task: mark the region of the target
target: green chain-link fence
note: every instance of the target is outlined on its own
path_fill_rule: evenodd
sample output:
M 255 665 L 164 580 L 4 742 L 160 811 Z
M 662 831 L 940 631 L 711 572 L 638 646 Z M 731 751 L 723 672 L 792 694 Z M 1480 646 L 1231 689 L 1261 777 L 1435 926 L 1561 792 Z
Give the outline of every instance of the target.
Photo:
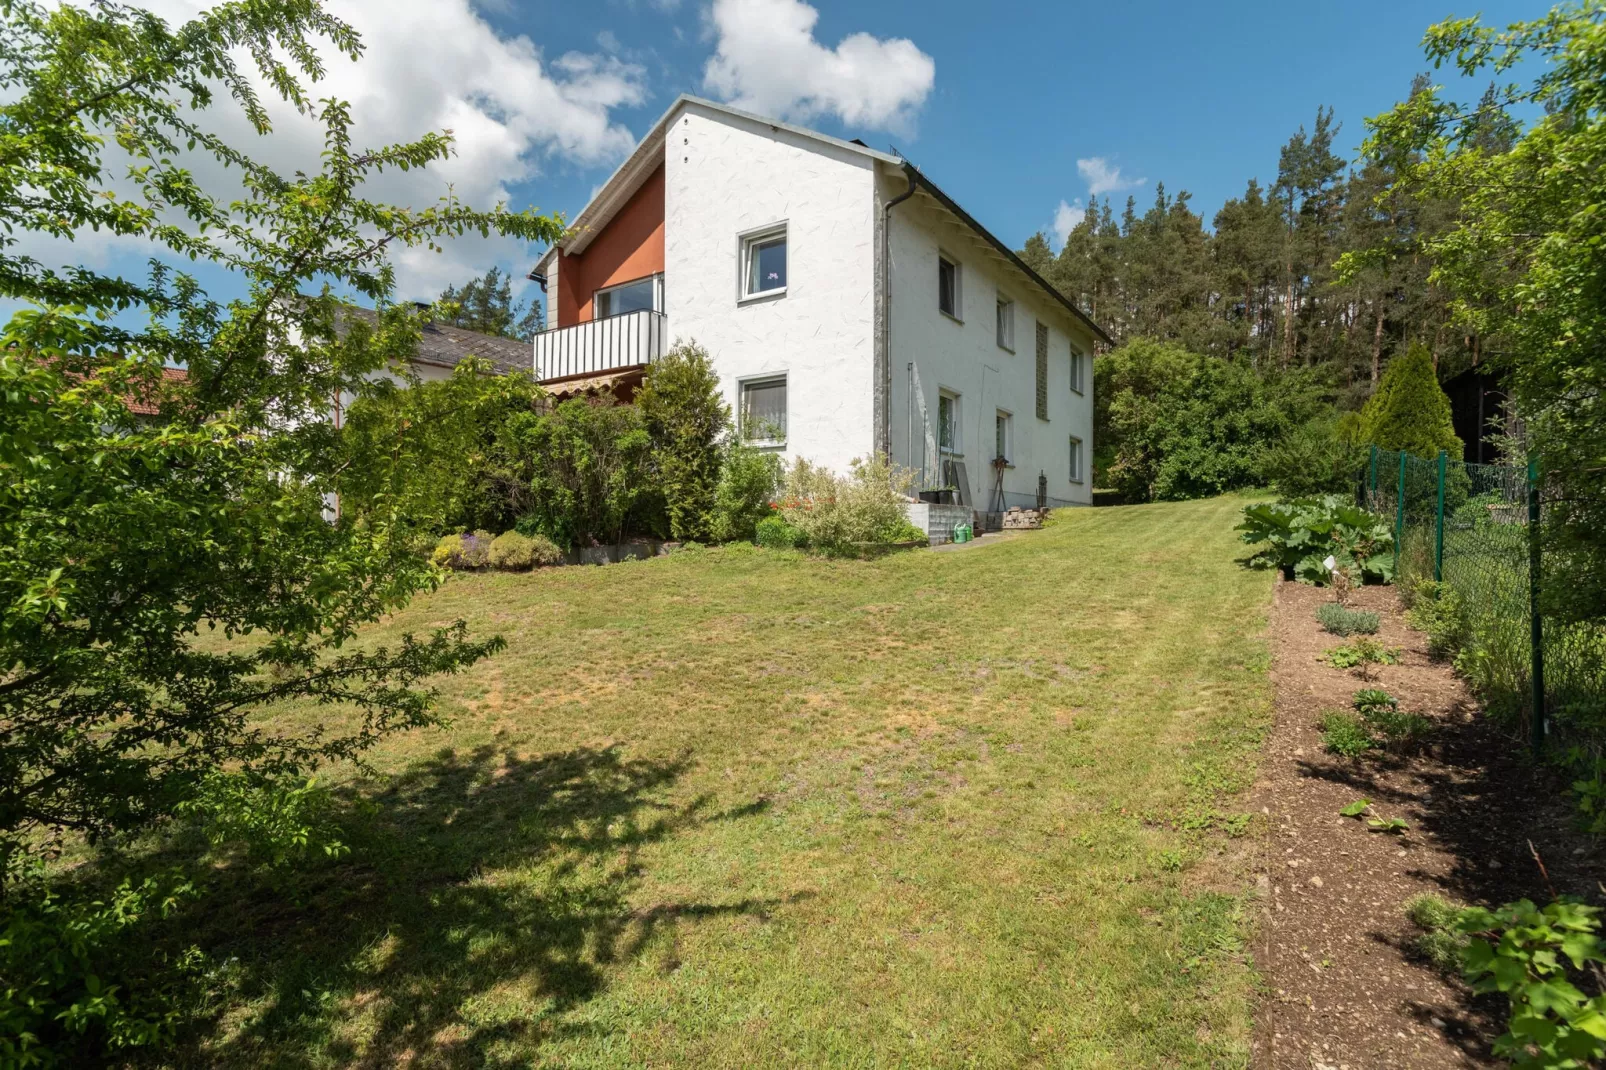
M 1588 757 L 1606 757 L 1606 631 L 1551 619 L 1542 612 L 1541 584 L 1565 582 L 1565 576 L 1545 568 L 1538 534 L 1545 506 L 1536 468 L 1467 463 L 1443 455 L 1431 460 L 1373 447 L 1365 476 L 1364 505 L 1392 521 L 1396 535 L 1396 582 L 1409 599 L 1424 581 L 1438 581 L 1456 611 L 1456 666 L 1470 680 L 1493 715 L 1522 730 L 1537 750 L 1551 736 L 1554 744 L 1580 748 Z

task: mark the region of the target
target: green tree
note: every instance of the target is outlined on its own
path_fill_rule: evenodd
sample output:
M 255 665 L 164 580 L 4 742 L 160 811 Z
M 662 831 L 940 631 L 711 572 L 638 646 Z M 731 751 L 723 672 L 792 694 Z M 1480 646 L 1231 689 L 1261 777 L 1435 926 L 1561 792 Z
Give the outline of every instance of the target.
M 609 394 L 594 398 L 573 398 L 560 403 L 549 414 L 517 418 L 512 432 L 530 463 L 530 509 L 517 525 L 522 534 L 542 534 L 564 548 L 575 548 L 619 543 L 625 535 L 660 526 L 662 497 L 651 479 L 651 440 L 639 407 L 619 404 Z
M 440 321 L 467 330 L 529 342 L 542 327 L 542 310 L 538 303 L 514 302 L 511 291 L 512 278 L 493 265 L 483 276 L 469 280 L 460 287 L 448 286 L 436 301 L 443 311 Z
M 707 540 L 713 536 L 716 489 L 719 485 L 724 444 L 731 431 L 731 412 L 721 393 L 719 378 L 706 350 L 692 342 L 678 344 L 651 365 L 636 400 L 652 444 L 652 461 L 674 539 Z
M 410 520 L 392 503 L 350 523 L 327 518 L 343 455 L 328 399 L 369 391 L 372 373 L 404 362 L 420 334 L 412 310 L 391 305 L 391 248 L 430 245 L 466 232 L 551 240 L 562 231 L 554 219 L 445 202 L 419 211 L 365 199 L 363 185 L 381 171 L 426 167 L 451 153 L 449 134 L 371 150 L 353 149 L 346 104 L 310 98 L 327 54 L 356 60 L 358 35 L 312 0 L 221 5 L 176 28 L 143 9 L 7 3 L 0 47 L 0 295 L 54 307 L 14 315 L 0 342 L 0 809 L 0 879 L 16 874 L 21 857 L 55 833 L 94 837 L 146 829 L 189 804 L 218 770 L 261 784 L 293 782 L 323 762 L 356 758 L 386 733 L 435 720 L 429 676 L 460 669 L 499 647 L 499 639 L 470 639 L 461 623 L 388 649 L 344 650 L 360 627 L 398 609 L 438 578 L 404 543 Z M 176 255 L 231 270 L 245 292 L 225 306 L 210 301 L 192 278 L 157 267 L 144 283 L 82 267 L 57 272 L 16 251 L 21 230 L 71 237 L 95 229 L 147 239 Z M 323 169 L 283 176 L 207 131 L 206 110 L 229 100 L 266 136 L 268 115 L 235 57 L 250 57 L 265 84 L 325 128 Z M 261 705 L 301 697 L 346 708 L 336 727 L 270 736 L 251 722 Z M 342 306 L 320 282 L 347 288 L 381 307 L 377 322 L 337 331 Z M 245 192 L 204 182 L 196 158 L 228 168 Z M 111 137 L 135 165 L 114 174 L 104 148 Z M 170 385 L 162 369 L 187 366 L 187 382 Z M 248 642 L 198 643 L 206 632 Z
M 1546 16 L 1496 29 L 1474 18 L 1449 20 L 1431 27 L 1424 42 L 1429 60 L 1472 78 L 1532 70 L 1531 81 L 1499 87 L 1475 103 L 1459 103 L 1434 86 L 1371 121 L 1367 151 L 1396 168 L 1401 188 L 1417 198 L 1443 200 L 1456 206 L 1451 224 L 1421 240 L 1421 252 L 1433 260 L 1432 280 L 1450 291 L 1458 327 L 1492 341 L 1491 362 L 1507 370 L 1512 397 L 1555 490 L 1545 529 L 1568 583 L 1549 585 L 1558 608 L 1579 619 L 1606 620 L 1606 434 L 1606 356 L 1606 62 L 1606 6 L 1597 0 L 1557 5 Z M 1530 110 L 1540 117 L 1521 130 L 1513 113 Z
M 1454 432 L 1449 400 L 1439 384 L 1426 346 L 1414 342 L 1404 354 L 1390 361 L 1377 390 L 1362 412 L 1364 435 L 1369 442 L 1382 448 L 1402 451 L 1421 457 L 1434 457 L 1442 449 L 1459 460 L 1464 445 Z

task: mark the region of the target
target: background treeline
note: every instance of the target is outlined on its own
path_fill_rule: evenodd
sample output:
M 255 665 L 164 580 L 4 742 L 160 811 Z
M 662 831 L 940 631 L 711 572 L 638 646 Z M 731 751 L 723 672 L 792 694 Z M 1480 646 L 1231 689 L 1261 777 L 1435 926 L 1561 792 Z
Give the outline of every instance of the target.
M 1312 427 L 1343 429 L 1323 462 L 1342 452 L 1358 425 L 1337 421 L 1342 412 L 1357 412 L 1376 391 L 1391 360 L 1420 345 L 1441 381 L 1489 360 L 1489 341 L 1457 314 L 1451 294 L 1435 282 L 1428 244 L 1454 226 L 1458 201 L 1442 193 L 1400 188 L 1398 166 L 1382 153 L 1347 157 L 1332 109 L 1322 108 L 1281 147 L 1276 175 L 1266 183 L 1255 177 L 1207 221 L 1184 191 L 1173 194 L 1159 182 L 1146 209 L 1130 196 L 1123 207 L 1095 196 L 1057 254 L 1041 232 L 1028 240 L 1020 255 L 1110 333 L 1118 346 L 1097 360 L 1096 479 L 1132 500 L 1193 497 L 1266 482 L 1266 452 L 1297 432 L 1310 444 L 1321 437 Z M 1518 131 L 1490 90 L 1476 107 L 1482 147 L 1491 152 L 1509 151 Z M 1430 90 L 1424 75 L 1409 87 L 1408 103 Z

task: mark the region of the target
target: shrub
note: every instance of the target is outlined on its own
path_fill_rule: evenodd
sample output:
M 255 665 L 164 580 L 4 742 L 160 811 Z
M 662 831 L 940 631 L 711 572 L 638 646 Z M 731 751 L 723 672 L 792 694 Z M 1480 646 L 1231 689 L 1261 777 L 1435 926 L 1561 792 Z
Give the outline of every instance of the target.
M 1356 692 L 1353 698 L 1354 708 L 1370 729 L 1380 734 L 1390 743 L 1407 745 L 1417 742 L 1431 732 L 1433 725 L 1431 721 L 1418 714 L 1400 711 L 1396 700 L 1386 692 L 1378 689 L 1364 689 Z
M 1463 601 L 1454 588 L 1447 584 L 1433 581 L 1420 581 L 1412 588 L 1412 606 L 1406 613 L 1407 623 L 1428 636 L 1430 653 L 1437 658 L 1452 658 L 1467 645 L 1471 632 L 1471 628 Z
M 551 411 L 521 426 L 519 436 L 531 464 L 531 508 L 514 526 L 523 535 L 541 534 L 563 548 L 620 542 L 626 533 L 663 532 L 662 502 L 650 470 L 651 443 L 640 412 L 605 395 L 597 398 L 577 398 L 562 402 Z
M 1370 666 L 1374 665 L 1395 664 L 1399 662 L 1399 649 L 1387 647 L 1372 638 L 1360 637 L 1349 643 L 1333 648 L 1326 653 L 1325 659 L 1332 667 L 1343 669 L 1356 668 L 1363 679 L 1369 678 Z
M 469 570 L 483 568 L 488 564 L 493 537 L 486 531 L 477 531 L 471 534 L 449 535 L 439 540 L 432 555 L 432 561 L 437 565 L 456 570 Z
M 1461 912 L 1456 928 L 1470 939 L 1461 953 L 1462 969 L 1476 994 L 1501 993 L 1508 1001 L 1507 1031 L 1494 1042 L 1494 1054 L 1526 1067 L 1564 1068 L 1596 1066 L 1606 1054 L 1606 995 L 1587 996 L 1579 986 L 1597 987 L 1591 980 L 1606 961 L 1599 938 L 1599 909 L 1566 896 L 1541 908 L 1527 899 L 1504 905 L 1495 912 L 1473 906 Z
M 1317 618 L 1327 632 L 1342 637 L 1347 637 L 1353 634 L 1376 634 L 1380 623 L 1378 613 L 1361 610 L 1353 610 L 1336 603 L 1324 603 L 1318 607 L 1316 614 Z
M 1407 918 L 1422 931 L 1410 943 L 1412 951 L 1440 972 L 1449 973 L 1459 968 L 1462 955 L 1468 943 L 1468 937 L 1457 928 L 1461 910 L 1436 896 L 1424 894 L 1411 900 L 1406 907 Z
M 1368 441 L 1384 449 L 1400 450 L 1420 457 L 1435 457 L 1441 449 L 1457 459 L 1463 454 L 1463 444 L 1454 432 L 1450 402 L 1438 383 L 1429 349 L 1420 343 L 1412 343 L 1404 354 L 1390 360 L 1376 391 L 1362 411 L 1363 429 Z
M 195 894 L 192 885 L 176 879 L 125 880 L 107 894 L 93 898 L 83 892 L 69 899 L 34 877 L 7 886 L 5 922 L 0 934 L 0 1064 L 9 1067 L 100 1064 L 93 1054 L 153 1046 L 168 1039 L 181 1019 L 184 997 L 203 961 L 194 947 L 172 960 L 152 948 L 146 938 L 153 923 L 170 915 L 181 901 Z
M 1326 408 L 1319 382 L 1307 371 L 1261 374 L 1247 362 L 1199 355 L 1167 342 L 1138 337 L 1095 361 L 1095 439 L 1103 455 L 1113 455 L 1106 477 L 1128 502 L 1203 497 L 1262 483 L 1261 466 L 1265 448 Z
M 771 514 L 770 504 L 776 495 L 781 480 L 781 463 L 776 455 L 739 443 L 727 445 L 715 496 L 710 536 L 720 542 L 755 539 L 757 525 Z
M 717 494 L 722 472 L 722 442 L 731 431 L 731 415 L 707 351 L 691 342 L 678 344 L 651 365 L 636 402 L 651 443 L 651 463 L 661 492 L 671 536 L 683 540 L 706 540 L 714 535 Z
M 1320 498 L 1273 503 L 1258 503 L 1244 507 L 1244 520 L 1237 526 L 1245 543 L 1252 545 L 1267 544 L 1251 558 L 1257 564 L 1289 570 L 1302 582 L 1323 583 L 1331 576 L 1326 561 L 1331 556 L 1335 567 L 1370 582 L 1390 582 L 1393 574 L 1393 534 L 1388 522 L 1334 494 Z
M 885 545 L 906 540 L 911 529 L 903 509 L 904 493 L 911 481 L 911 473 L 894 467 L 880 454 L 869 461 L 853 460 L 851 476 L 840 477 L 799 457 L 786 474 L 785 485 L 778 503 L 780 517 L 803 532 L 810 547 L 829 552 L 841 552 L 862 544 Z
M 1324 748 L 1330 753 L 1347 758 L 1357 758 L 1378 745 L 1378 741 L 1373 738 L 1362 719 L 1354 714 L 1344 711 L 1336 711 L 1325 714 L 1319 723 Z
M 514 530 L 505 532 L 494 540 L 489 547 L 488 560 L 492 567 L 505 570 L 524 571 L 539 566 L 554 565 L 563 562 L 563 551 L 549 539 L 541 535 L 527 536 Z
M 801 548 L 807 545 L 807 537 L 803 531 L 779 516 L 770 516 L 758 522 L 755 532 L 755 540 L 759 546 L 774 549 L 790 549 Z
M 1260 463 L 1262 477 L 1285 499 L 1354 493 L 1367 454 L 1361 442 L 1361 423 L 1358 414 L 1346 413 L 1340 416 L 1324 416 L 1295 428 L 1264 450 Z

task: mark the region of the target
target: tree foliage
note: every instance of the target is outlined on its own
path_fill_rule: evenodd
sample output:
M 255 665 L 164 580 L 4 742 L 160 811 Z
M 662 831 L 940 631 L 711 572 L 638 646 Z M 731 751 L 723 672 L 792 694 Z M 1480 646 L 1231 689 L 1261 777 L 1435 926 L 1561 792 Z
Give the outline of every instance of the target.
M 635 399 L 653 448 L 653 463 L 674 539 L 707 540 L 713 535 L 716 492 L 720 481 L 722 456 L 732 428 L 730 408 L 723 398 L 718 375 L 706 350 L 694 343 L 682 343 L 674 347 L 649 368 L 644 386 Z
M 501 272 L 500 268 L 493 266 L 484 275 L 467 281 L 461 286 L 448 286 L 440 295 L 437 302 L 444 312 L 439 321 L 461 328 L 522 341 L 530 341 L 543 325 L 541 305 L 534 302 L 515 302 L 511 293 L 512 277 Z
M 593 398 L 574 398 L 561 402 L 548 414 L 521 420 L 513 431 L 530 466 L 530 509 L 518 522 L 522 533 L 543 535 L 562 547 L 575 548 L 619 543 L 626 533 L 639 533 L 661 526 L 662 498 L 651 478 L 651 440 L 640 408 L 620 404 L 607 394 Z
M 1399 450 L 1421 457 L 1435 457 L 1442 449 L 1458 460 L 1463 445 L 1454 431 L 1449 400 L 1437 381 L 1427 349 L 1419 344 L 1410 347 L 1406 354 L 1391 362 L 1376 392 L 1361 413 L 1363 433 L 1369 443 L 1385 449 Z
M 13 316 L 0 344 L 0 852 L 11 858 L 66 831 L 93 837 L 141 830 L 177 811 L 218 767 L 289 782 L 326 760 L 356 759 L 383 734 L 436 719 L 428 680 L 497 650 L 499 639 L 471 639 L 460 623 L 383 649 L 345 650 L 359 627 L 399 608 L 438 578 L 402 538 L 413 526 L 395 501 L 332 524 L 326 509 L 339 484 L 343 454 L 329 399 L 368 391 L 373 372 L 402 365 L 419 337 L 411 310 L 390 306 L 390 251 L 472 232 L 551 240 L 560 223 L 528 213 L 477 210 L 450 200 L 419 210 L 367 200 L 363 186 L 381 172 L 426 167 L 451 153 L 448 133 L 370 150 L 353 147 L 347 105 L 310 96 L 328 53 L 354 60 L 362 51 L 356 33 L 312 0 L 220 5 L 178 28 L 145 11 L 108 3 L 88 8 L 8 2 L 0 35 L 0 293 L 47 307 Z M 148 240 L 156 249 L 232 271 L 245 293 L 225 306 L 211 301 L 192 278 L 157 267 L 143 283 L 81 267 L 55 271 L 17 250 L 23 230 L 69 237 L 95 229 Z M 282 99 L 324 126 L 323 167 L 283 176 L 207 130 L 208 109 L 232 104 L 264 135 L 270 118 L 241 59 Z M 350 710 L 338 729 L 267 734 L 251 718 L 261 705 L 297 697 Z M 382 307 L 377 322 L 336 331 L 342 304 L 320 282 L 360 294 Z M 224 167 L 240 188 L 202 180 L 201 163 Z M 119 175 L 106 154 L 110 139 L 134 164 Z M 172 364 L 188 368 L 181 385 L 162 374 Z

